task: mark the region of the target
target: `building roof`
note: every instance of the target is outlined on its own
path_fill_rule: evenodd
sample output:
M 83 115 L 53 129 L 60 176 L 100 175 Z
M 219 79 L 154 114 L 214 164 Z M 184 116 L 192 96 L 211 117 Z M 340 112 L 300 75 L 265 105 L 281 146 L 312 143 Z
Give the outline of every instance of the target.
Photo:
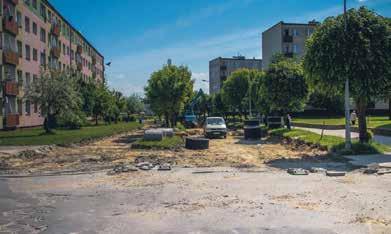
M 243 56 L 235 56 L 231 58 L 227 58 L 219 57 L 212 60 L 210 62 L 217 60 L 230 60 L 241 61 L 243 60 L 248 61 L 262 61 L 262 59 L 248 58 L 247 58 Z
M 51 10 L 55 12 L 64 22 L 68 24 L 70 28 L 80 36 L 90 47 L 94 49 L 96 53 L 102 57 L 104 60 L 104 56 L 88 41 L 73 25 L 63 16 L 62 15 L 49 1 L 50 0 L 44 0 L 44 2 L 47 6 L 51 8 Z
M 315 26 L 319 24 L 319 22 L 315 21 L 310 21 L 307 23 L 287 23 L 283 21 L 280 21 L 263 32 L 264 33 L 272 29 L 277 26 L 282 25 L 290 26 L 288 25 L 295 26 Z

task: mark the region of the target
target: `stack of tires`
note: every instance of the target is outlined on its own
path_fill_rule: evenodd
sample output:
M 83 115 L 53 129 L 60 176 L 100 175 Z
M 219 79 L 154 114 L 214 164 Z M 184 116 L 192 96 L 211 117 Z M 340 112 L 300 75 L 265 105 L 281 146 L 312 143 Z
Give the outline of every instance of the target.
M 209 147 L 209 139 L 196 137 L 187 137 L 185 141 L 185 147 L 186 149 L 197 150 L 201 150 L 208 149 Z
M 244 137 L 247 141 L 248 139 L 255 140 L 259 140 L 261 137 L 262 136 L 260 122 L 259 120 L 245 120 L 244 123 Z

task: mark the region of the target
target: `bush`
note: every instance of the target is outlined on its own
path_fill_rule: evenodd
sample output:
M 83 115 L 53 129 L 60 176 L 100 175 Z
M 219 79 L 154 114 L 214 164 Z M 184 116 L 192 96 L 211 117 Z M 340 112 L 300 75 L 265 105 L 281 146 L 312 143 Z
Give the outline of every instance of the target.
M 85 114 L 82 112 L 78 112 L 76 113 L 72 112 L 68 112 L 59 117 L 57 121 L 59 127 L 69 129 L 79 129 L 83 126 L 85 126 L 87 121 L 86 118 Z

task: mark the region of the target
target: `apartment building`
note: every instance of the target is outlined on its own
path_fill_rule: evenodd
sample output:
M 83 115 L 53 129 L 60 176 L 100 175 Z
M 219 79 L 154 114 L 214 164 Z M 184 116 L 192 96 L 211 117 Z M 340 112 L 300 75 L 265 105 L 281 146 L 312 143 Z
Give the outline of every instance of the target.
M 231 58 L 224 58 L 220 57 L 210 61 L 209 64 L 209 90 L 210 94 L 218 93 L 220 90 L 224 81 L 230 76 L 232 72 L 242 68 L 262 70 L 262 60 L 253 58 L 254 59 L 247 59 L 243 56 L 235 56 Z
M 316 21 L 312 21 L 307 24 L 295 23 L 286 23 L 282 21 L 262 33 L 262 49 L 263 69 L 267 69 L 273 56 L 278 53 L 283 54 L 288 57 L 294 57 L 292 56 L 302 57 L 305 53 L 305 43 L 309 36 L 313 33 L 315 29 L 318 24 Z
M 19 127 L 27 127 L 43 125 L 43 119 L 40 115 L 37 104 L 23 98 L 25 90 L 35 81 L 40 78 L 40 72 L 44 69 L 52 69 L 66 71 L 79 75 L 86 79 L 94 80 L 98 82 L 104 82 L 104 58 L 47 0 L 0 0 L 0 79 L 2 88 L 0 94 L 0 128 L 12 129 Z

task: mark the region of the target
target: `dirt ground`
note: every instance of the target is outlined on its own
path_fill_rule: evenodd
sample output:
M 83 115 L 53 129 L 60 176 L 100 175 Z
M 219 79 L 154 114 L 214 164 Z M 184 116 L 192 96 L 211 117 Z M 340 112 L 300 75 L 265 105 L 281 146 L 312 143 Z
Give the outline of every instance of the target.
M 18 154 L 1 154 L 0 162 L 0 233 L 181 233 L 264 233 L 268 234 L 337 233 L 352 233 L 385 234 L 391 233 L 391 176 L 364 175 L 361 171 L 351 167 L 344 161 L 333 161 L 322 151 L 306 145 L 295 145 L 273 138 L 260 141 L 246 141 L 235 133 L 224 139 L 214 139 L 210 141 L 210 150 L 192 151 L 181 148 L 169 150 L 131 150 L 131 143 L 142 136 L 142 130 L 104 139 L 90 144 L 67 147 L 43 147 L 22 151 Z M 140 171 L 109 175 L 107 171 L 120 163 L 133 164 L 141 158 L 171 163 L 175 167 L 170 171 Z M 291 176 L 284 170 L 291 167 L 317 167 L 348 172 L 345 177 L 328 177 L 323 173 L 312 173 L 307 176 Z
M 214 167 L 218 166 L 239 167 L 261 167 L 267 162 L 280 159 L 296 159 L 321 160 L 326 153 L 315 148 L 304 145 L 296 146 L 284 143 L 277 139 L 266 139 L 258 141 L 246 141 L 240 136 L 234 136 L 230 134 L 227 139 L 212 139 L 208 150 L 197 151 L 187 150 L 182 147 L 170 150 L 137 150 L 131 148 L 131 143 L 143 136 L 142 130 L 129 133 L 108 138 L 84 145 L 76 145 L 68 147 L 47 146 L 39 149 L 27 150 L 21 152 L 17 154 L 0 154 L 0 167 L 3 172 L 12 173 L 39 173 L 57 171 L 82 171 L 106 169 L 120 163 L 133 164 L 136 158 L 142 157 L 162 160 L 170 163 L 174 166 L 185 167 Z

